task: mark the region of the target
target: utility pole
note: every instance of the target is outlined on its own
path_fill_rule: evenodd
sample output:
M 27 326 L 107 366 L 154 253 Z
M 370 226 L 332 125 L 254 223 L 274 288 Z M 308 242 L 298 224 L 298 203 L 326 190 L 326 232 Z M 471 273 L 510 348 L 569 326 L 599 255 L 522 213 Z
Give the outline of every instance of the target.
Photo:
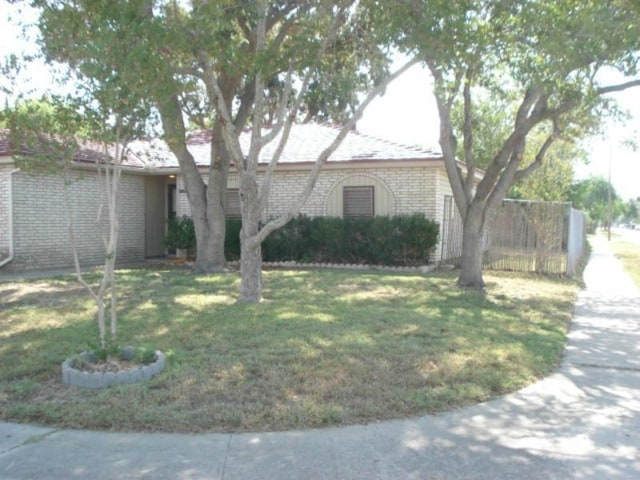
M 609 160 L 608 183 L 608 222 L 607 233 L 608 241 L 612 240 L 611 239 L 611 229 L 613 209 L 612 206 L 612 153 L 611 142 L 609 138 Z

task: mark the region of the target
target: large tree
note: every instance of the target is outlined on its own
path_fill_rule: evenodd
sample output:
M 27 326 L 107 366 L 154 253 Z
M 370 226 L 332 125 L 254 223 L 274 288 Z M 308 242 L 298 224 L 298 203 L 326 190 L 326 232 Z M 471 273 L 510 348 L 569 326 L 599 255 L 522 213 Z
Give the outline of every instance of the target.
M 356 1 L 264 2 L 204 1 L 178 2 L 142 0 L 105 2 L 50 0 L 35 0 L 42 9 L 40 26 L 45 50 L 52 58 L 68 62 L 83 76 L 92 78 L 102 70 L 114 71 L 131 88 L 153 100 L 159 113 L 167 143 L 179 161 L 194 220 L 197 248 L 196 271 L 217 271 L 223 266 L 224 212 L 228 171 L 231 160 L 239 173 L 242 218 L 241 301 L 257 301 L 261 298 L 260 244 L 272 230 L 283 225 L 299 210 L 312 189 L 320 168 L 361 114 L 364 108 L 396 75 L 388 71 L 389 51 L 379 44 L 366 23 L 368 19 Z M 298 117 L 342 120 L 346 126 L 319 159 L 302 194 L 285 216 L 260 229 L 259 224 L 267 202 L 271 178 L 278 158 L 285 146 L 292 123 Z M 204 182 L 187 147 L 186 116 L 192 124 L 212 127 L 210 164 L 208 182 Z M 263 178 L 258 182 L 257 167 L 262 147 L 277 138 L 279 146 Z M 249 152 L 243 152 L 239 144 L 240 134 L 249 123 L 252 137 Z M 123 64 L 118 53 L 125 49 L 133 54 L 136 62 Z
M 224 266 L 225 208 L 228 173 L 231 156 L 223 137 L 223 122 L 231 122 L 238 133 L 255 114 L 256 74 L 260 74 L 265 95 L 264 114 L 267 119 L 275 117 L 276 107 L 285 92 L 283 75 L 289 70 L 296 81 L 301 81 L 300 72 L 313 64 L 315 70 L 307 94 L 298 106 L 307 118 L 342 118 L 354 109 L 357 102 L 356 92 L 369 86 L 371 73 L 381 73 L 386 58 L 374 50 L 367 50 L 365 41 L 353 46 L 366 32 L 342 27 L 336 32 L 321 59 L 315 58 L 318 46 L 327 35 L 329 7 L 334 2 L 320 1 L 302 2 L 287 0 L 269 3 L 264 16 L 264 35 L 268 42 L 267 50 L 259 52 L 256 27 L 258 16 L 255 2 L 146 0 L 99 2 L 84 0 L 34 0 L 42 10 L 40 25 L 43 48 L 48 57 L 71 64 L 81 76 L 93 78 L 102 70 L 112 71 L 133 90 L 153 100 L 160 117 L 166 141 L 179 163 L 194 222 L 197 248 L 195 270 L 199 272 L 219 272 Z M 202 176 L 187 146 L 190 125 L 211 129 L 211 157 L 206 181 Z M 120 53 L 126 50 L 134 61 L 123 63 Z M 229 115 L 224 119 L 220 116 L 220 101 Z M 365 62 L 376 67 L 361 69 Z
M 403 0 L 390 6 L 372 2 L 379 7 L 376 19 L 391 27 L 389 40 L 395 42 L 399 48 L 420 56 L 432 76 L 440 123 L 440 146 L 457 207 L 463 219 L 463 251 L 458 285 L 482 288 L 483 240 L 498 206 L 514 183 L 527 177 L 542 165 L 549 150 L 556 140 L 576 123 L 595 114 L 606 93 L 640 85 L 640 80 L 632 79 L 620 85 L 603 85 L 599 73 L 606 66 L 629 76 L 636 76 L 640 43 L 640 19 L 635 2 L 623 0 L 609 2 L 557 0 L 514 1 L 508 0 L 453 1 L 449 0 Z M 489 151 L 476 141 L 479 115 L 477 109 L 488 92 L 493 95 L 507 92 L 509 100 L 517 96 L 519 105 L 511 115 L 507 112 L 510 128 L 498 138 L 497 146 Z M 543 126 L 548 134 L 530 155 L 534 160 L 526 164 L 528 134 Z M 458 128 L 451 116 L 457 104 L 462 112 L 462 124 Z M 476 181 L 478 168 L 484 169 L 482 180 Z
M 333 58 L 329 52 L 346 31 L 349 37 L 361 38 L 363 43 L 349 52 L 354 56 L 364 55 L 369 47 L 375 52 L 375 42 L 366 42 L 362 21 L 367 19 L 366 12 L 361 11 L 356 2 L 318 2 L 313 8 L 313 30 L 299 31 L 287 38 L 292 46 L 280 53 L 276 38 L 268 36 L 269 8 L 266 1 L 258 1 L 254 3 L 253 18 L 247 27 L 252 32 L 250 37 L 256 46 L 256 53 L 247 66 L 247 72 L 253 72 L 254 101 L 251 107 L 251 140 L 248 152 L 243 152 L 240 143 L 241 131 L 233 120 L 230 107 L 224 100 L 224 95 L 218 80 L 212 78 L 211 85 L 217 101 L 215 105 L 218 118 L 224 125 L 223 136 L 239 175 L 242 224 L 240 235 L 241 249 L 241 281 L 239 302 L 258 302 L 262 296 L 262 265 L 261 244 L 271 232 L 283 226 L 299 212 L 312 191 L 322 167 L 356 123 L 369 103 L 386 88 L 390 82 L 417 62 L 413 58 L 393 73 L 386 72 L 386 57 L 378 65 L 368 64 L 370 74 L 374 73 L 374 82 L 364 82 L 370 89 L 353 111 L 345 113 L 344 123 L 335 138 L 319 155 L 309 173 L 307 181 L 284 214 L 263 224 L 273 175 L 280 156 L 286 146 L 291 127 L 307 97 L 312 81 L 319 78 L 323 63 Z M 267 101 L 266 88 L 271 77 L 270 62 L 289 66 L 281 78 L 283 88 L 275 107 L 275 115 L 264 115 L 274 109 Z M 276 142 L 277 146 L 264 171 L 258 172 L 262 149 L 270 142 Z M 327 101 L 317 102 L 317 85 L 312 88 L 315 102 L 307 104 L 310 109 L 325 110 L 317 106 Z M 273 118 L 275 123 L 266 126 L 264 118 Z M 344 92 L 353 92 L 353 84 L 349 82 Z M 379 56 L 361 57 L 368 61 Z M 352 64 L 356 66 L 364 62 L 357 61 Z M 321 36 L 311 34 L 315 32 L 322 32 Z M 294 81 L 298 87 L 294 93 Z

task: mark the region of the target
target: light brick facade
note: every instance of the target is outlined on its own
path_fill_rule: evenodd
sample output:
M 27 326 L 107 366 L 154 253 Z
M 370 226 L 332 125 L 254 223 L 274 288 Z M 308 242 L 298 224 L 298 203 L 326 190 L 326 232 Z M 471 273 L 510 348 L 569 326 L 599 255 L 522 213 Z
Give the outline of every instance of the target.
M 68 208 L 64 199 L 64 182 L 62 177 L 57 175 L 33 175 L 20 172 L 13 175 L 13 218 L 14 260 L 2 268 L 11 271 L 18 271 L 32 269 L 68 268 L 73 266 L 68 227 Z M 78 172 L 70 187 L 74 232 L 81 265 L 85 266 L 102 264 L 104 260 L 104 248 L 99 226 L 96 221 L 103 190 L 102 180 L 93 171 Z M 120 211 L 120 230 L 117 255 L 119 263 L 144 261 L 145 234 L 144 229 L 144 177 L 138 175 L 122 174 L 118 198 Z M 105 224 L 109 220 L 105 210 Z
M 12 179 L 11 171 L 14 169 L 11 165 L 0 165 L 0 261 L 9 256 L 10 238 L 10 230 L 9 226 L 10 216 L 9 209 L 11 204 L 9 197 L 11 189 L 10 187 Z
M 351 165 L 326 165 L 320 173 L 315 187 L 300 213 L 311 216 L 324 216 L 332 214 L 329 210 L 329 200 L 333 191 L 348 183 L 350 178 L 364 176 L 370 178 L 372 183 L 382 186 L 391 199 L 390 204 L 383 214 L 395 215 L 400 214 L 422 213 L 428 218 L 442 224 L 444 196 L 452 194 L 444 168 L 440 162 L 429 161 L 419 162 L 401 162 L 392 162 Z M 310 168 L 285 168 L 277 169 L 273 179 L 265 219 L 283 214 L 306 185 Z M 190 207 L 181 177 L 178 177 L 178 186 L 177 215 L 190 215 Z M 238 179 L 236 174 L 231 171 L 228 184 L 230 188 L 238 188 Z M 440 242 L 433 256 L 433 261 L 440 261 Z M 207 175 L 203 173 L 203 180 L 207 181 Z
M 350 131 L 320 173 L 314 189 L 301 210 L 302 214 L 313 216 L 342 216 L 346 201 L 345 192 L 368 191 L 363 210 L 378 215 L 391 215 L 419 213 L 442 224 L 444 198 L 451 193 L 441 156 L 437 152 L 419 148 L 407 147 Z M 64 199 L 64 182 L 60 175 L 30 175 L 23 172 L 15 172 L 7 142 L 0 144 L 0 262 L 9 255 L 11 240 L 14 246 L 14 258 L 2 270 L 44 269 L 69 267 L 73 265 L 68 229 L 68 207 Z M 153 256 L 162 255 L 165 249 L 161 243 L 170 210 L 178 215 L 190 215 L 190 207 L 177 160 L 166 145 L 159 141 L 135 143 L 125 164 L 128 173 L 123 175 L 118 197 L 120 204 L 120 235 L 118 245 L 118 259 L 120 263 L 144 261 L 145 255 Z M 302 124 L 293 129 L 275 171 L 264 220 L 279 216 L 287 211 L 306 185 L 312 166 L 324 148 L 334 140 L 338 130 L 330 126 Z M 96 218 L 101 199 L 102 185 L 89 163 L 81 158 L 77 164 L 79 177 L 70 185 L 73 220 L 77 248 L 83 265 L 97 265 L 103 263 L 104 249 Z M 211 144 L 210 131 L 190 134 L 188 146 L 207 183 Z M 263 150 L 259 170 L 263 171 L 273 155 L 273 144 Z M 238 188 L 238 174 L 231 168 L 228 185 L 230 189 Z M 244 134 L 239 139 L 247 150 L 250 138 Z M 440 244 L 431 260 L 438 262 L 440 258 Z M 177 175 L 175 194 L 173 189 L 174 175 Z

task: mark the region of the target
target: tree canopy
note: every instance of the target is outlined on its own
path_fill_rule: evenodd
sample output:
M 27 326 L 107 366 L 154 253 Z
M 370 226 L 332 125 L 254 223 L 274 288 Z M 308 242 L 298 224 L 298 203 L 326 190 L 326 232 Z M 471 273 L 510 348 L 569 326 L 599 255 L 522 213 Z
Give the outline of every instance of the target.
M 588 215 L 589 220 L 597 225 L 604 226 L 608 225 L 609 217 L 609 198 L 611 198 L 611 220 L 614 220 L 624 213 L 624 204 L 615 189 L 610 184 L 608 180 L 602 177 L 593 177 L 576 182 L 571 185 L 569 197 L 575 208 L 585 211 Z
M 196 270 L 209 271 L 221 268 L 225 260 L 219 254 L 224 231 L 224 195 L 230 159 L 241 169 L 241 203 L 258 215 L 270 184 L 247 181 L 256 173 L 255 161 L 262 147 L 281 133 L 286 140 L 288 126 L 296 118 L 336 118 L 348 126 L 370 99 L 363 92 L 378 94 L 393 77 L 389 71 L 391 52 L 398 51 L 426 65 L 432 77 L 440 123 L 440 143 L 453 194 L 464 225 L 462 267 L 458 284 L 482 288 L 482 239 L 499 205 L 513 185 L 540 169 L 560 137 L 571 140 L 596 128 L 608 107 L 605 94 L 639 86 L 640 12 L 635 1 L 561 0 L 479 0 L 322 1 L 239 2 L 230 0 L 181 2 L 156 0 L 96 2 L 85 0 L 33 0 L 42 12 L 40 26 L 43 47 L 50 59 L 67 62 L 82 76 L 99 83 L 117 82 L 131 91 L 124 97 L 149 100 L 158 111 L 167 142 L 178 159 L 194 218 L 198 247 Z M 208 181 L 202 178 L 186 146 L 188 123 L 212 128 L 212 155 Z M 239 131 L 250 125 L 253 139 L 245 159 L 236 142 Z M 621 84 L 605 85 L 600 72 L 606 68 L 617 70 L 629 79 Z M 279 223 L 247 235 L 260 241 Z M 262 135 L 265 127 L 271 127 L 271 134 Z
M 277 122 L 279 106 L 283 105 L 289 114 L 303 118 L 334 119 L 342 122 L 353 113 L 359 101 L 358 93 L 369 89 L 387 74 L 388 54 L 371 41 L 354 11 L 355 2 L 335 2 L 321 1 L 301 2 L 286 0 L 268 3 L 263 11 L 258 3 L 226 0 L 181 2 L 158 0 L 96 2 L 85 0 L 35 0 L 33 4 L 41 8 L 40 27 L 43 49 L 49 60 L 61 61 L 72 66 L 80 77 L 100 82 L 113 77 L 136 95 L 153 104 L 161 122 L 165 140 L 178 160 L 193 217 L 197 240 L 196 272 L 220 271 L 224 266 L 224 214 L 230 153 L 224 140 L 219 98 L 230 114 L 228 119 L 239 133 L 256 114 L 257 78 L 259 74 L 262 124 L 268 126 Z M 211 161 L 208 177 L 203 179 L 186 145 L 190 127 L 211 129 Z M 288 88 L 294 93 L 305 90 L 293 110 L 283 99 L 293 100 Z M 264 43 L 258 48 L 258 27 L 264 19 Z
M 482 273 L 483 239 L 498 206 L 514 183 L 527 177 L 542 165 L 551 147 L 561 135 L 569 135 L 597 124 L 601 106 L 606 106 L 604 94 L 640 85 L 640 80 L 634 78 L 620 85 L 602 85 L 597 75 L 603 67 L 613 68 L 630 77 L 637 75 L 640 44 L 640 25 L 637 6 L 631 1 L 620 0 L 612 2 L 559 0 L 537 0 L 522 2 L 502 0 L 464 1 L 434 0 L 405 0 L 388 5 L 372 1 L 381 30 L 388 35 L 387 40 L 401 50 L 418 56 L 428 68 L 434 80 L 434 91 L 441 123 L 440 144 L 456 204 L 463 219 L 463 249 L 461 271 L 458 282 L 462 286 L 483 287 Z M 494 125 L 486 120 L 494 116 L 498 121 L 493 141 L 485 143 Z M 530 142 L 530 133 L 543 132 L 543 141 Z M 475 176 L 479 169 L 483 170 L 482 179 Z

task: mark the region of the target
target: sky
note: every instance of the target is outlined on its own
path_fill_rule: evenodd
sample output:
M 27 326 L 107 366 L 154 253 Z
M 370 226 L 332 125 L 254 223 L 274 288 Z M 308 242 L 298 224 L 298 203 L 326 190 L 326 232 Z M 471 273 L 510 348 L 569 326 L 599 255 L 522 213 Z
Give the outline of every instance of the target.
M 420 65 L 413 67 L 389 86 L 385 95 L 373 101 L 358 125 L 358 131 L 408 144 L 437 147 L 439 126 L 434 98 L 430 91 L 430 82 L 428 74 Z M 601 176 L 608 180 L 610 168 L 612 183 L 616 191 L 623 199 L 640 198 L 640 149 L 636 152 L 625 144 L 629 139 L 640 145 L 640 87 L 626 91 L 612 95 L 632 116 L 624 125 L 608 123 L 602 136 L 585 139 L 582 143 L 588 154 L 589 163 L 575 165 L 576 179 L 584 179 L 594 176 Z
M 439 124 L 429 76 L 425 69 L 418 65 L 413 67 L 390 85 L 383 96 L 379 97 L 372 102 L 356 126 L 360 132 L 407 145 L 418 145 L 430 148 L 438 148 L 438 138 Z M 631 118 L 623 124 L 608 124 L 604 135 L 584 140 L 583 144 L 589 156 L 589 164 L 575 166 L 576 178 L 583 179 L 593 176 L 611 177 L 614 188 L 623 199 L 640 197 L 640 150 L 636 152 L 625 144 L 628 139 L 640 144 L 640 86 L 612 96 L 624 107 L 630 111 Z M 0 60 L 11 53 L 23 51 L 36 54 L 37 48 L 33 40 L 21 40 L 21 29 L 17 26 L 18 20 L 35 22 L 35 14 L 26 7 L 19 7 L 0 0 Z M 51 74 L 44 65 L 38 64 L 29 67 L 21 76 L 17 85 L 20 92 L 26 95 L 38 95 L 51 86 Z M 8 84 L 6 78 L 0 78 L 0 89 Z M 5 97 L 0 91 L 0 104 L 4 104 Z

